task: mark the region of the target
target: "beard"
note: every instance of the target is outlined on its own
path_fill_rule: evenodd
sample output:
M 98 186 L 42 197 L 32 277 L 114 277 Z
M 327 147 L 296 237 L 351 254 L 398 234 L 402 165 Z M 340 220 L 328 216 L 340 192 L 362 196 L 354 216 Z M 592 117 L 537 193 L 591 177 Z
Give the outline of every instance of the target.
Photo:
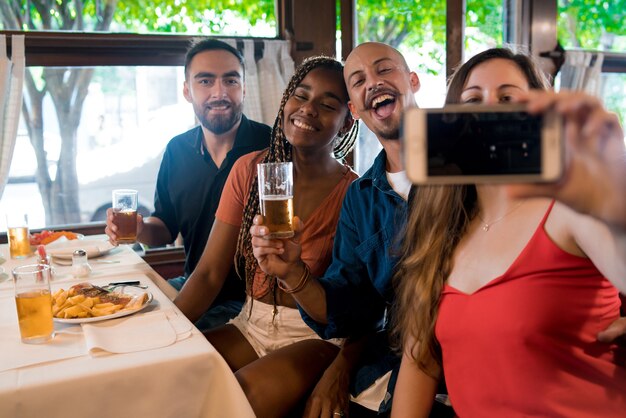
M 240 121 L 243 111 L 243 103 L 236 104 L 229 102 L 231 106 L 230 110 L 227 114 L 208 115 L 208 111 L 203 107 L 196 107 L 194 104 L 194 109 L 196 116 L 203 127 L 215 134 L 219 135 L 229 131 L 231 129 Z
M 391 127 L 386 127 L 382 129 L 377 130 L 376 135 L 381 138 L 385 140 L 399 140 L 400 135 L 398 126 L 389 126 Z
M 384 124 L 376 126 L 374 132 L 376 135 L 378 137 L 385 140 L 398 140 L 400 136 L 400 122 L 399 118 L 393 115 L 388 119 L 386 120 Z

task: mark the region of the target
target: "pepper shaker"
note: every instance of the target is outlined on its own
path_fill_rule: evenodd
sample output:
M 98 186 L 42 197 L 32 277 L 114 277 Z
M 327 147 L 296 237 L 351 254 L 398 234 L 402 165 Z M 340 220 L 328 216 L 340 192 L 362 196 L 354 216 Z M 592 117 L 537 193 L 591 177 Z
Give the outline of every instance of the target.
M 54 268 L 51 263 L 51 259 L 50 255 L 48 255 L 46 251 L 45 246 L 40 244 L 41 245 L 38 245 L 36 253 L 37 253 L 37 263 L 40 264 L 44 264 L 50 266 L 50 278 L 53 279 L 55 278 L 56 272 Z
M 51 265 L 50 260 L 51 262 L 50 257 L 47 253 L 44 245 L 38 245 L 37 250 L 37 254 L 38 258 L 37 262 L 38 264 L 42 264 Z
M 78 249 L 73 252 L 72 259 L 72 271 L 74 276 L 80 278 L 89 276 L 92 270 L 92 269 L 88 262 L 87 254 L 83 249 Z

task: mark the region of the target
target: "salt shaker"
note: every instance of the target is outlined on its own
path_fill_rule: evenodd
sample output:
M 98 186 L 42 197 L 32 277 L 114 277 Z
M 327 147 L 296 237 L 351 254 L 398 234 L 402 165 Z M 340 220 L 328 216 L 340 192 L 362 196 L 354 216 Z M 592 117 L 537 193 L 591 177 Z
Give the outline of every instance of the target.
M 72 259 L 72 272 L 74 276 L 80 278 L 89 276 L 92 270 L 92 269 L 88 262 L 87 254 L 83 249 L 78 249 L 73 252 Z

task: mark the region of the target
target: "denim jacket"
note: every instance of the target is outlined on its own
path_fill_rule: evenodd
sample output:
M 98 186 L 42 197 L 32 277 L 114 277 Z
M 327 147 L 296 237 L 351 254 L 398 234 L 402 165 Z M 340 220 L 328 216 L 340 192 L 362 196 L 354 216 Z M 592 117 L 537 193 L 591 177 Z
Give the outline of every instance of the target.
M 323 338 L 356 337 L 376 331 L 378 344 L 368 344 L 364 357 L 367 363 L 362 365 L 353 380 L 353 393 L 359 393 L 368 387 L 378 378 L 399 365 L 399 357 L 391 353 L 386 336 L 387 309 L 393 301 L 392 276 L 399 256 L 400 242 L 398 233 L 406 224 L 407 202 L 392 189 L 386 177 L 386 154 L 384 150 L 376 157 L 373 165 L 363 176 L 352 183 L 345 196 L 338 223 L 334 244 L 332 261 L 324 276 L 319 279 L 326 292 L 328 325 L 318 324 L 301 310 L 304 321 Z M 381 407 L 381 411 L 389 409 L 389 395 Z M 395 381 L 393 376 L 388 389 L 389 394 Z

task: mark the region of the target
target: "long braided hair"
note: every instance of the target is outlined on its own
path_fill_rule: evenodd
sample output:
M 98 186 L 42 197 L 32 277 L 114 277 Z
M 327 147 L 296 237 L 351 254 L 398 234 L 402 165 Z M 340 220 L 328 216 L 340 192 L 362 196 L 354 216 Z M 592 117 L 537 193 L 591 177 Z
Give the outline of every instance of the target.
M 272 130 L 271 141 L 268 151 L 262 159 L 261 163 L 276 162 L 287 162 L 292 161 L 292 147 L 285 136 L 284 131 L 284 110 L 285 104 L 308 73 L 314 69 L 321 68 L 336 71 L 339 77 L 343 77 L 343 65 L 335 59 L 324 56 L 315 56 L 304 60 L 291 78 L 282 98 L 278 113 Z M 257 265 L 252 249 L 250 231 L 255 216 L 259 210 L 258 178 L 256 176 L 250 188 L 246 205 L 243 214 L 242 224 L 239 233 L 234 263 L 238 276 L 246 280 L 246 290 L 252 297 L 252 286 Z M 354 122 L 347 133 L 339 133 L 335 141 L 333 152 L 335 159 L 343 159 L 353 147 L 358 135 L 358 124 Z M 276 300 L 276 277 L 268 277 L 275 307 Z M 347 120 L 353 120 L 349 110 L 346 116 Z M 346 88 L 344 97 L 348 98 L 348 93 Z

